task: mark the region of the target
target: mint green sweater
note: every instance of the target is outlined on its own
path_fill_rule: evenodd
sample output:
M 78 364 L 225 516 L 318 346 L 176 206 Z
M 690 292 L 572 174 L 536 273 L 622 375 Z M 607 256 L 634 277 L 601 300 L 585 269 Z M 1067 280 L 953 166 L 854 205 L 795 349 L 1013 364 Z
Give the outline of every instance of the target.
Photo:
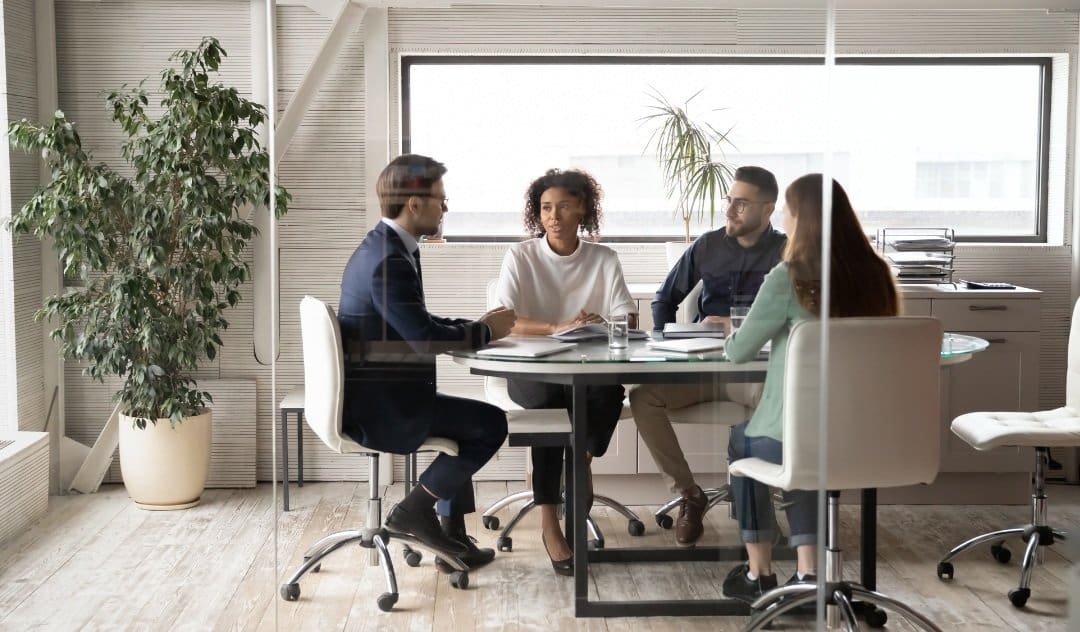
M 747 317 L 740 329 L 728 338 L 725 345 L 726 356 L 732 361 L 738 363 L 752 361 L 768 340 L 772 341 L 762 398 L 752 416 L 746 430 L 746 436 L 769 437 L 782 442 L 783 412 L 783 391 L 788 338 L 792 327 L 796 322 L 813 317 L 797 302 L 786 263 L 781 262 L 766 275 Z

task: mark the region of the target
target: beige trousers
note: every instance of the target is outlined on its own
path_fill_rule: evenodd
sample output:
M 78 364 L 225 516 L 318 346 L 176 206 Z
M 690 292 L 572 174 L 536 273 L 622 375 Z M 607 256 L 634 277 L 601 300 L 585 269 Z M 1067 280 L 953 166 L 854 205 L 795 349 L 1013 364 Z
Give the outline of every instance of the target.
M 657 465 L 667 486 L 676 494 L 695 486 L 693 476 L 668 415 L 668 410 L 676 410 L 706 401 L 731 401 L 755 409 L 762 395 L 763 383 L 708 384 L 644 384 L 636 386 L 630 391 L 630 404 L 638 431 Z

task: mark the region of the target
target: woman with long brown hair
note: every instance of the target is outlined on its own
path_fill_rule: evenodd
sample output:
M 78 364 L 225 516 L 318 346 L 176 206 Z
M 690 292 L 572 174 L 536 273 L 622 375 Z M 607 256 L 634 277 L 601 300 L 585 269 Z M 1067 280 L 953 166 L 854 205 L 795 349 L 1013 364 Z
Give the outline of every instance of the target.
M 823 197 L 823 175 L 810 173 L 794 181 L 786 190 L 783 220 L 788 241 L 783 260 L 765 278 L 743 326 L 726 341 L 726 355 L 734 362 L 752 361 L 767 342 L 772 343 L 762 400 L 750 420 L 733 428 L 729 444 L 730 461 L 754 456 L 779 465 L 782 460 L 783 387 L 788 337 L 795 322 L 821 316 Z M 832 180 L 829 317 L 893 316 L 899 313 L 898 294 L 888 265 L 876 254 L 860 224 L 844 189 Z M 769 487 L 750 478 L 731 476 L 740 534 L 748 552 L 748 562 L 733 568 L 723 583 L 726 596 L 751 602 L 778 584 L 771 569 L 772 547 L 778 532 Z M 797 551 L 797 571 L 788 582 L 815 581 L 816 548 L 816 492 L 796 490 L 784 493 L 790 532 L 789 542 Z

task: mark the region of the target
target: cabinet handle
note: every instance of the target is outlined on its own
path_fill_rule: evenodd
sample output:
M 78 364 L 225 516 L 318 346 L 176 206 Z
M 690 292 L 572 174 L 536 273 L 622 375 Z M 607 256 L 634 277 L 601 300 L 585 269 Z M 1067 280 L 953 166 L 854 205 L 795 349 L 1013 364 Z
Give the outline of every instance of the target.
M 986 338 L 987 342 L 991 344 L 1000 344 L 1007 343 L 1007 339 L 1005 338 Z
M 1007 311 L 1007 306 L 1003 305 L 969 305 L 969 311 Z

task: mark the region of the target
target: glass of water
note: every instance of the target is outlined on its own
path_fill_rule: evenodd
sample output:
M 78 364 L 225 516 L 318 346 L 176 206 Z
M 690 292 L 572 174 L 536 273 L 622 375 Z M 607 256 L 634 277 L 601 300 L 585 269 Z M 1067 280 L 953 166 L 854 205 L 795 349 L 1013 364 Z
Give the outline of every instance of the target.
M 742 305 L 735 305 L 730 308 L 731 329 L 733 333 L 740 328 L 750 310 L 750 306 Z
M 608 317 L 608 335 L 609 349 L 624 349 L 628 348 L 629 332 L 628 314 L 619 314 Z

